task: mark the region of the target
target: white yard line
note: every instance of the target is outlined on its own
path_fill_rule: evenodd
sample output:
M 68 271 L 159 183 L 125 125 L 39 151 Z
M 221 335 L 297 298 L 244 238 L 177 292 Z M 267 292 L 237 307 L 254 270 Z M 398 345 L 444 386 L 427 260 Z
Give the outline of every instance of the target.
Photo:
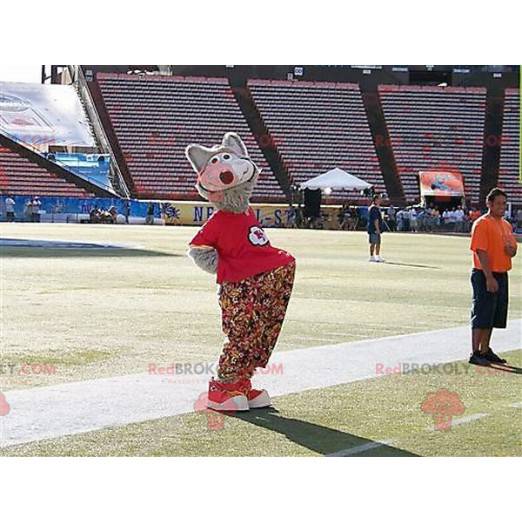
M 48 439 L 177 415 L 194 411 L 194 404 L 206 388 L 209 375 L 164 375 L 134 374 L 129 375 L 20 390 L 7 391 L 4 395 L 11 408 L 10 414 L 0 417 L 0 447 Z M 267 388 L 273 397 L 337 385 L 381 376 L 401 365 L 442 364 L 468 357 L 470 332 L 468 326 L 456 328 L 307 348 L 275 353 L 269 364 L 270 372 L 257 375 L 254 382 Z M 510 321 L 508 329 L 495 331 L 493 338 L 494 349 L 499 352 L 517 349 L 522 346 L 521 330 L 522 320 Z
M 451 420 L 451 424 L 450 425 L 452 429 L 455 426 L 466 424 L 485 417 L 489 415 L 490 414 L 484 413 L 476 413 L 478 414 L 473 414 L 468 416 L 456 418 Z M 437 431 L 434 426 L 428 427 L 428 431 Z
M 381 441 L 376 441 L 367 443 L 349 448 L 330 454 L 326 455 L 328 457 L 346 457 L 362 453 L 380 447 L 385 446 L 389 446 L 395 442 L 392 440 L 385 440 Z
M 326 455 L 328 457 L 346 457 L 365 452 L 384 446 L 393 446 L 399 444 L 399 439 L 387 439 L 389 440 L 375 441 L 338 451 L 334 453 Z M 484 413 L 478 413 L 467 416 L 458 418 L 451 421 L 450 428 L 472 422 L 488 416 L 490 414 Z M 429 426 L 425 431 L 433 432 L 434 431 L 439 431 L 433 426 Z

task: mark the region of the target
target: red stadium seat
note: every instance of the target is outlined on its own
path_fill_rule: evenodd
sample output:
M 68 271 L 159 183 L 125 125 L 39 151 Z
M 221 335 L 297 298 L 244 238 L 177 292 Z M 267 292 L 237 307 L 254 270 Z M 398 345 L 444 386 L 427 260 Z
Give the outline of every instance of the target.
M 418 202 L 420 198 L 418 176 L 418 171 L 430 169 L 445 169 L 456 170 L 463 175 L 466 197 L 474 203 L 479 201 L 486 99 L 486 88 L 433 87 L 380 85 L 379 92 L 399 174 L 407 201 Z
M 27 195 L 71 197 L 93 197 L 94 195 L 86 190 L 73 184 L 55 175 L 39 165 L 20 155 L 15 151 L 6 146 L 0 146 L 0 189 L 1 193 L 8 193 L 14 195 Z
M 501 145 L 501 151 L 498 182 L 499 186 L 505 189 L 511 202 L 518 207 L 522 206 L 522 185 L 519 180 L 520 156 L 520 130 L 519 126 L 520 118 L 520 91 L 517 89 L 506 89 L 505 94 L 505 104 Z
M 357 84 L 340 83 L 263 80 L 249 80 L 247 85 L 265 124 L 280 154 L 292 182 L 298 184 L 336 167 L 343 169 L 365 180 L 375 186 L 376 190 L 383 192 L 385 188 L 366 115 L 360 90 Z M 346 201 L 346 192 L 334 190 L 329 201 Z
M 228 80 L 216 78 L 174 77 L 148 77 L 111 74 L 97 74 L 97 81 L 120 148 L 125 158 L 127 168 L 135 185 L 135 196 L 145 198 L 197 200 L 201 199 L 194 187 L 195 175 L 184 154 L 184 148 L 189 144 L 195 142 L 210 146 L 220 142 L 225 132 L 235 131 L 243 138 L 253 159 L 263 170 L 253 196 L 253 201 L 259 200 L 279 202 L 287 200 L 262 153 L 231 90 Z

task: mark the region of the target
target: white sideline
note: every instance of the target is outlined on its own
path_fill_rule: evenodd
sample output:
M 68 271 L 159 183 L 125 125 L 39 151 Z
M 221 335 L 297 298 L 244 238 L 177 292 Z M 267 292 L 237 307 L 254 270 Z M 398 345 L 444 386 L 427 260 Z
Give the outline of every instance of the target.
M 143 373 L 20 390 L 6 391 L 4 395 L 11 408 L 10 414 L 0 417 L 0 448 L 31 442 L 177 415 L 194 411 L 194 403 L 205 390 L 209 375 L 177 377 L 177 382 L 170 382 L 168 377 Z M 469 326 L 448 329 L 279 352 L 275 352 L 269 364 L 270 368 L 281 369 L 282 373 L 262 374 L 255 377 L 255 384 L 267 387 L 273 397 L 378 377 L 385 374 L 376 372 L 378 364 L 391 370 L 397 369 L 399 364 L 442 364 L 466 358 L 469 354 Z M 492 342 L 495 351 L 502 352 L 522 348 L 521 319 L 510 321 L 507 329 L 494 331 Z M 468 371 L 473 371 L 471 364 Z

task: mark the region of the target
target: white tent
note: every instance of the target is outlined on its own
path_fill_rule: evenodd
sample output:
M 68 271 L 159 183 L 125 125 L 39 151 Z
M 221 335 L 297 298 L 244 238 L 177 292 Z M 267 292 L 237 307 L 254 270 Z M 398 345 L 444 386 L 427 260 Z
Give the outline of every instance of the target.
M 300 184 L 301 189 L 337 189 L 354 190 L 361 191 L 369 188 L 372 186 L 363 180 L 338 168 L 335 168 L 327 172 Z

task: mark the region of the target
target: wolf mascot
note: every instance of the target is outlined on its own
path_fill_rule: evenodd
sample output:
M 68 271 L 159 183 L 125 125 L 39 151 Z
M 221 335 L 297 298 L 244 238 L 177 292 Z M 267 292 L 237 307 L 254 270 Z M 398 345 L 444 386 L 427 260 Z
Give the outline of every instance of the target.
M 190 242 L 188 254 L 199 268 L 217 276 L 219 303 L 222 315 L 222 328 L 225 338 L 223 350 L 219 359 L 217 377 L 209 382 L 208 407 L 215 410 L 238 411 L 270 406 L 271 402 L 268 391 L 252 389 L 251 379 L 257 367 L 266 367 L 279 335 L 292 291 L 295 271 L 295 259 L 288 253 L 272 246 L 248 203 L 261 171 L 249 157 L 246 147 L 236 133 L 226 133 L 221 144 L 208 148 L 194 143 L 186 148 L 186 155 L 197 174 L 196 188 L 200 194 L 218 209 Z

